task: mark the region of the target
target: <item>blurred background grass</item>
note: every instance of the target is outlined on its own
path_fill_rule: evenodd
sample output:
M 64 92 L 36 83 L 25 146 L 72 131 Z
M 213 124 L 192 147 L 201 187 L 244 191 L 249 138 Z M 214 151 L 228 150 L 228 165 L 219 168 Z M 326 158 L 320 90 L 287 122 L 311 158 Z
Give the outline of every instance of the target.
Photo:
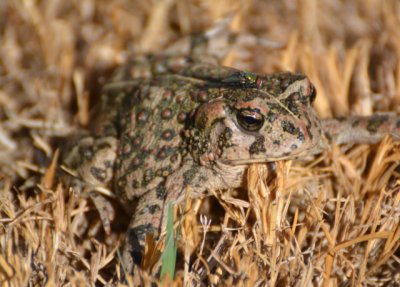
M 265 40 L 265 45 L 248 43 L 239 49 L 233 48 L 223 60 L 223 64 L 262 73 L 286 70 L 303 72 L 310 77 L 318 92 L 315 108 L 322 118 L 352 114 L 368 115 L 377 112 L 400 112 L 400 5 L 398 1 L 360 0 L 235 1 L 231 0 L 207 1 L 130 1 L 126 0 L 104 1 L 87 0 L 65 1 L 4 0 L 0 3 L 0 285 L 8 283 L 13 286 L 38 285 L 101 285 L 111 281 L 120 268 L 116 249 L 123 236 L 128 216 L 117 208 L 109 211 L 117 220 L 113 223 L 111 235 L 105 234 L 90 196 L 60 186 L 55 170 L 58 155 L 55 151 L 77 131 L 90 123 L 90 109 L 98 100 L 100 88 L 115 67 L 138 55 L 161 52 L 190 35 L 212 28 L 219 20 L 232 16 L 231 31 L 240 34 L 251 34 Z M 296 286 L 322 285 L 337 286 L 349 285 L 396 286 L 400 285 L 399 260 L 399 203 L 398 144 L 387 140 L 376 146 L 359 146 L 345 149 L 336 147 L 309 163 L 279 165 L 275 176 L 264 185 L 263 180 L 270 177 L 261 166 L 254 169 L 248 179 L 249 191 L 215 194 L 219 200 L 215 205 L 204 203 L 200 212 L 213 220 L 210 226 L 187 215 L 180 246 L 182 256 L 178 258 L 175 284 L 275 285 Z M 146 282 L 153 280 L 145 272 L 139 276 Z M 191 271 L 186 263 L 189 259 L 194 263 Z M 223 205 L 223 212 L 214 207 Z

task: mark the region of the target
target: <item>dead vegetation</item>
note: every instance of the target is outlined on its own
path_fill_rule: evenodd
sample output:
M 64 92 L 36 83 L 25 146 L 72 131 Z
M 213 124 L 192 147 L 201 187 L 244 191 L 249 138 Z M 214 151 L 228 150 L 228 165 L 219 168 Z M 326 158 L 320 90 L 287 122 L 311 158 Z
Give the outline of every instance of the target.
M 62 187 L 57 173 L 59 150 L 77 129 L 87 126 L 90 121 L 89 110 L 97 102 L 99 88 L 114 67 L 139 54 L 158 53 L 190 33 L 204 31 L 221 18 L 232 17 L 232 29 L 238 33 L 250 33 L 267 40 L 268 45 L 251 45 L 242 49 L 233 49 L 224 59 L 224 64 L 260 72 L 271 72 L 283 70 L 302 71 L 310 77 L 318 92 L 315 108 L 322 118 L 352 114 L 367 115 L 378 112 L 400 112 L 400 6 L 397 1 L 366 0 L 245 1 L 126 1 L 61 1 L 7 0 L 0 3 L 0 285 L 17 286 L 60 286 L 104 285 L 121 273 L 117 251 L 127 224 L 127 216 L 110 197 L 116 212 L 110 235 L 105 233 L 90 196 L 86 193 Z M 377 145 L 334 146 L 323 154 L 308 161 L 251 166 L 247 180 L 247 188 L 234 191 L 215 192 L 213 197 L 201 202 L 196 201 L 186 202 L 179 244 L 180 251 L 174 285 L 279 286 L 400 286 L 400 261 L 399 257 L 400 219 L 400 143 L 387 138 Z M 154 263 L 155 249 L 149 244 L 143 271 L 137 271 L 132 281 L 147 284 L 152 280 L 147 271 Z

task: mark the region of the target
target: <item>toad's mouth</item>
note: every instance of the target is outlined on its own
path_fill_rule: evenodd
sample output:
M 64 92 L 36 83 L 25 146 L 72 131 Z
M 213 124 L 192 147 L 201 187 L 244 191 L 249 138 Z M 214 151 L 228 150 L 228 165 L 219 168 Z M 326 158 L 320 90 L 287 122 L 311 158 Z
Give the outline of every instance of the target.
M 285 155 L 274 157 L 255 158 L 237 159 L 219 159 L 220 162 L 227 165 L 246 165 L 256 163 L 264 163 L 280 161 L 285 160 L 295 160 L 305 158 L 319 153 L 326 149 L 326 144 L 322 141 L 306 150 L 302 150 L 296 153 L 293 152 L 287 155 Z
M 298 158 L 292 155 L 290 156 L 284 157 L 270 158 L 272 157 L 267 158 L 253 159 L 247 159 L 227 160 L 220 160 L 221 163 L 228 165 L 246 165 L 256 163 L 264 163 L 280 161 L 285 160 L 295 159 Z

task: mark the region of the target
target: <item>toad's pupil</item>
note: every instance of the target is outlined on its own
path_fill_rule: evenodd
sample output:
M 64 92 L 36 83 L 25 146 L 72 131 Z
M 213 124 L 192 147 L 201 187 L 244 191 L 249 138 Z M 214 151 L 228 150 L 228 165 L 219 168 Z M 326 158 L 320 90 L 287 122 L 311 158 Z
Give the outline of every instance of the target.
M 245 116 L 247 117 L 243 117 L 244 121 L 249 125 L 256 125 L 261 121 L 255 118 L 250 116 Z

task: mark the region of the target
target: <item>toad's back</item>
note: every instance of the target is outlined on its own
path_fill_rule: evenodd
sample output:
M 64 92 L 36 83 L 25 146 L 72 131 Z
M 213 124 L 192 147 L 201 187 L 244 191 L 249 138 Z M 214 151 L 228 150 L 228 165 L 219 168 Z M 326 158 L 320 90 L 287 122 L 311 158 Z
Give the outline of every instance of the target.
M 133 80 L 126 82 L 117 82 L 107 87 L 106 97 L 113 102 L 114 106 L 118 106 L 119 111 L 115 118 L 117 127 L 119 144 L 115 166 L 115 183 L 118 192 L 129 200 L 140 196 L 147 191 L 158 187 L 165 179 L 169 175 L 181 165 L 182 157 L 181 143 L 182 139 L 181 134 L 185 126 L 191 111 L 194 111 L 201 101 L 197 85 L 204 84 L 200 81 L 176 75 L 154 77 L 149 80 Z M 160 186 L 160 197 L 164 196 L 162 191 Z

